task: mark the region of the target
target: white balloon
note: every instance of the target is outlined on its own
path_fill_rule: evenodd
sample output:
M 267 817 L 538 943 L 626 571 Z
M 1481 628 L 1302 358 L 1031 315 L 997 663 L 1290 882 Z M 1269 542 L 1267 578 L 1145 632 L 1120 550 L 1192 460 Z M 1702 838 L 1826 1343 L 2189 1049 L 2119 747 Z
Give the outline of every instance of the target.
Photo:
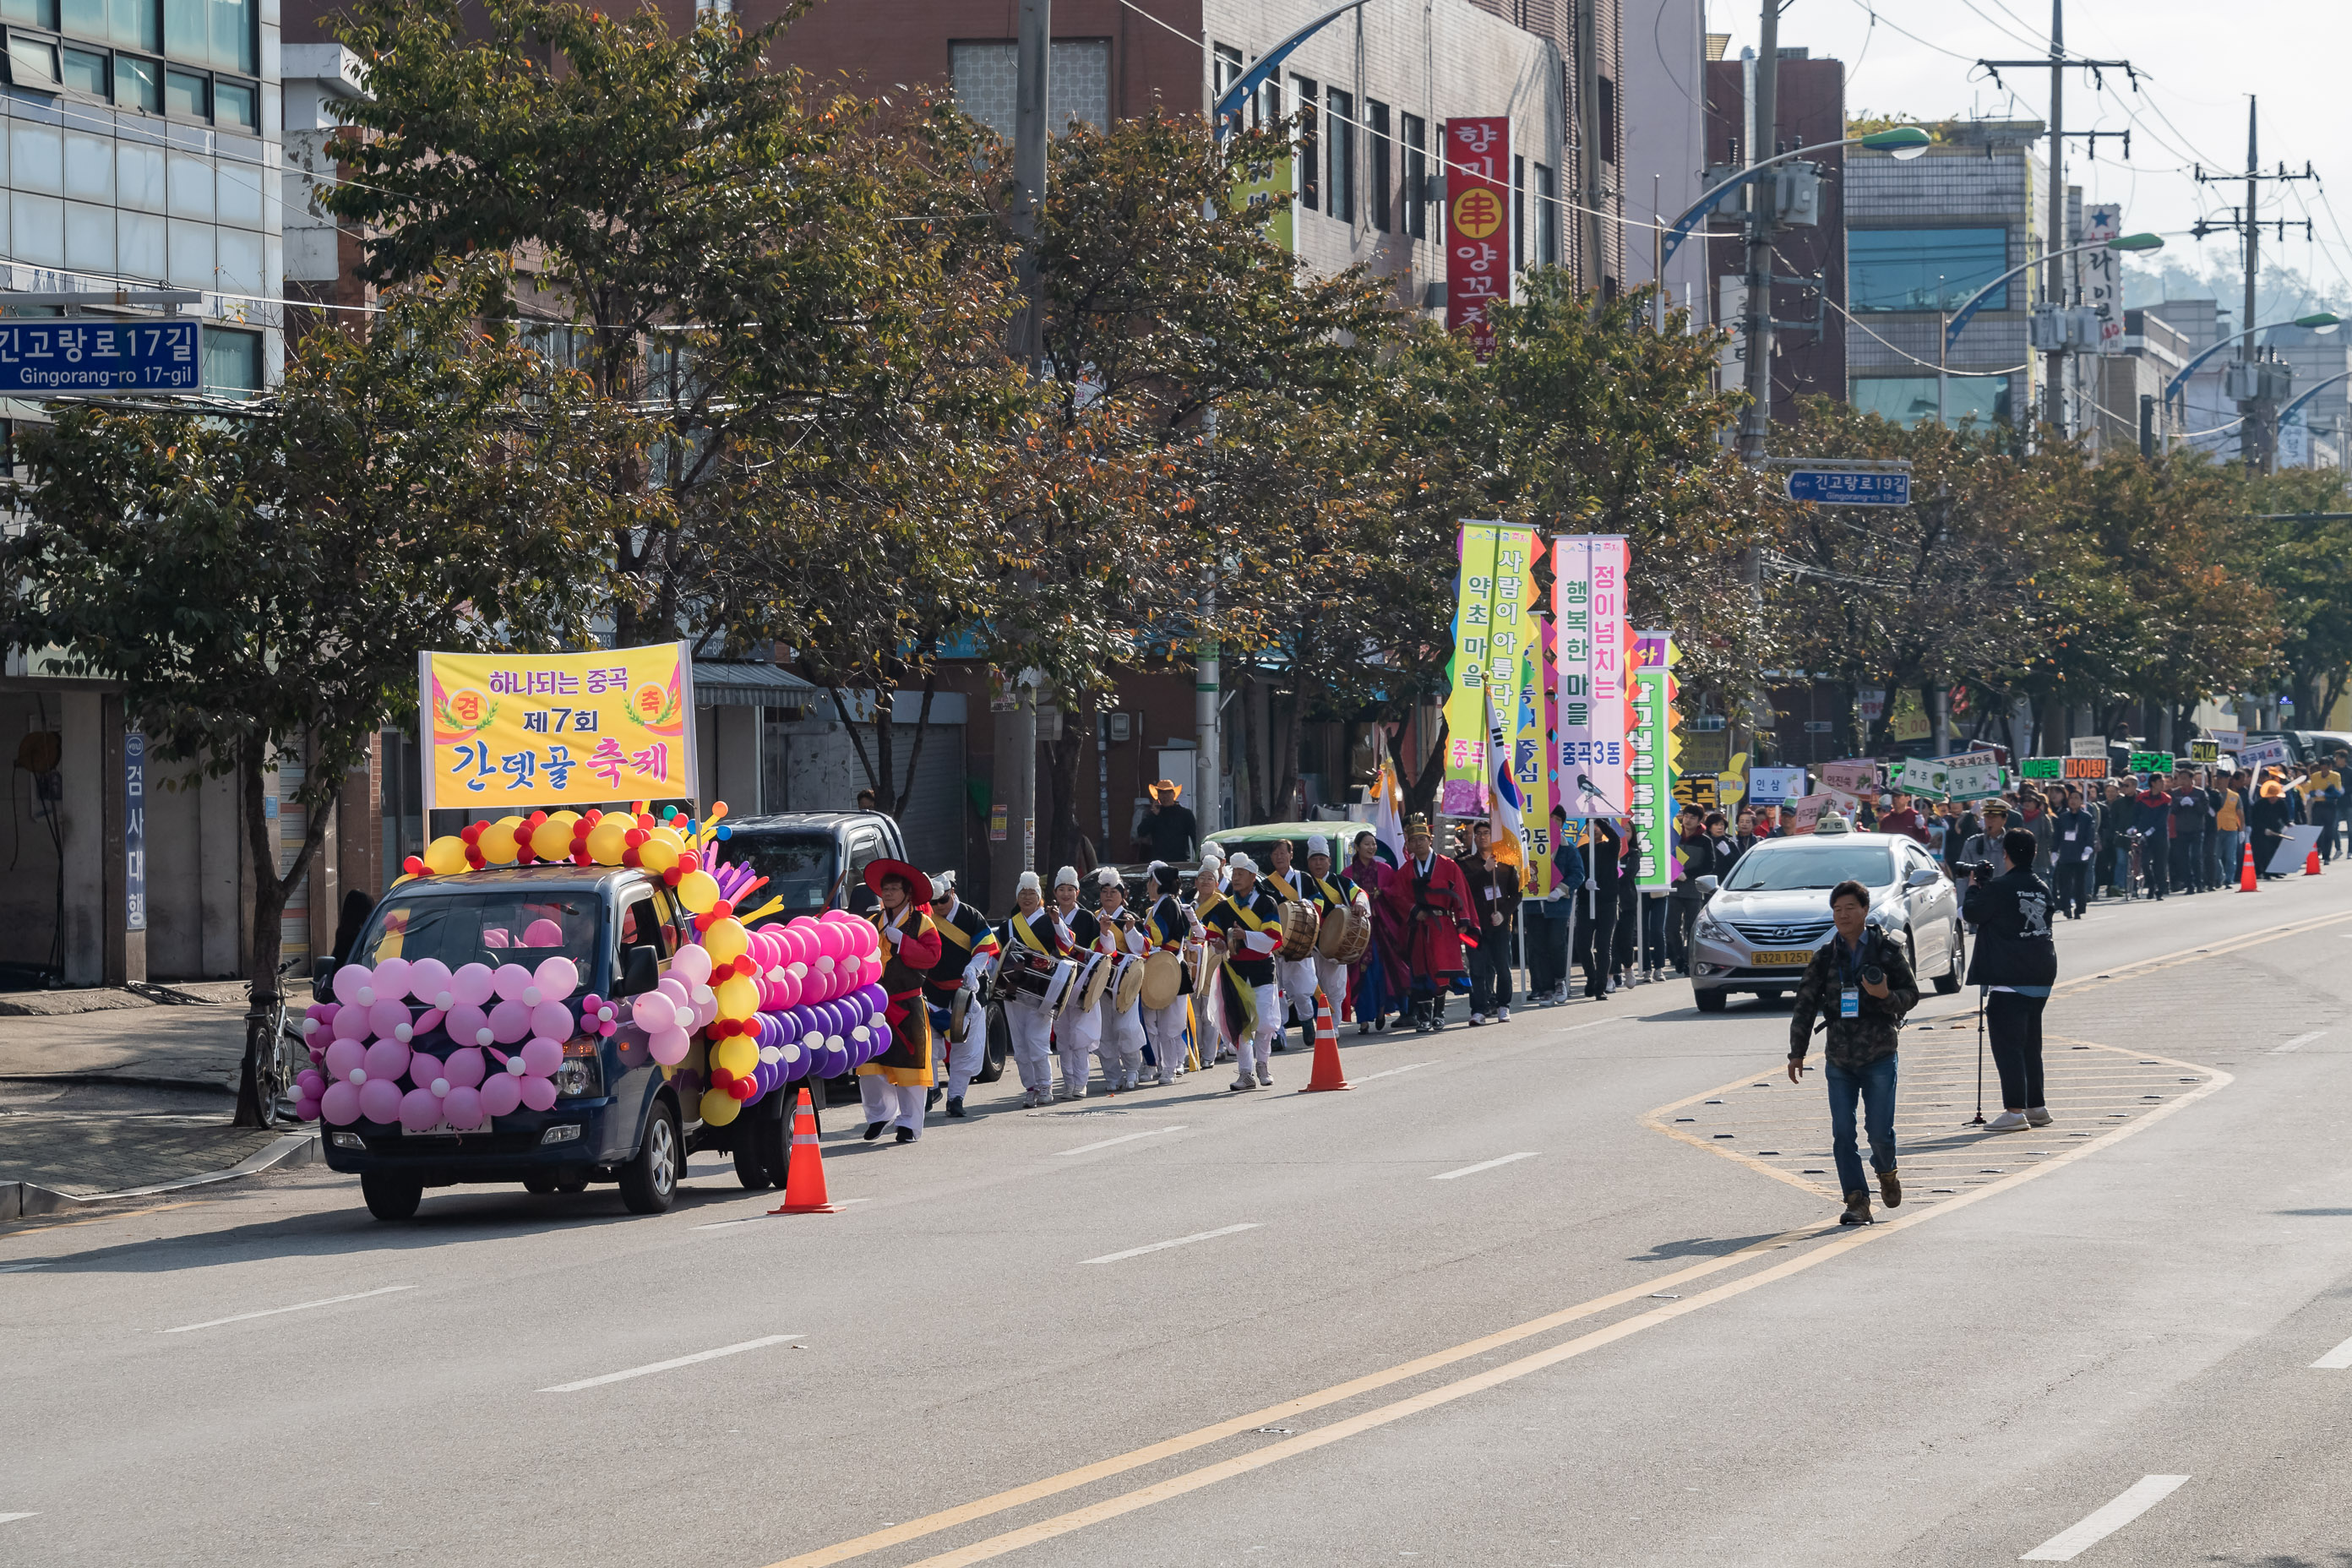
M 410 1024 L 405 1023 L 395 1026 L 393 1037 L 401 1043 L 407 1043 L 412 1041 L 414 1031 Z
M 375 998 L 372 986 L 362 985 L 354 992 L 354 999 L 359 1005 L 372 1005 Z
M 446 1078 L 436 1078 L 429 1085 L 430 1092 L 438 1097 L 445 1097 L 448 1094 L 450 1086 Z
M 494 1031 L 486 1026 L 476 1032 L 476 1042 L 478 1046 L 487 1047 L 492 1044 L 496 1037 Z
M 539 986 L 533 985 L 525 988 L 520 999 L 527 1005 L 535 1006 L 544 999 Z
M 446 1011 L 453 1005 L 454 998 L 449 991 L 444 990 L 436 994 L 433 1004 L 436 1008 Z

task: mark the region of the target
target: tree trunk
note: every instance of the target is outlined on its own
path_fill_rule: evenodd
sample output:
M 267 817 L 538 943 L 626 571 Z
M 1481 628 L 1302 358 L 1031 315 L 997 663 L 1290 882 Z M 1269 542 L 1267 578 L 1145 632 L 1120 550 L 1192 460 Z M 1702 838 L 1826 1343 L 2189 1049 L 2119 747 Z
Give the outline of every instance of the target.
M 896 795 L 891 810 L 893 816 L 902 819 L 911 801 L 915 787 L 916 775 L 930 721 L 938 678 L 937 667 L 935 661 L 926 670 L 915 733 L 911 744 L 906 771 L 904 789 Z
M 1276 695 L 1269 689 L 1268 700 L 1272 756 L 1269 760 L 1270 781 L 1274 786 L 1267 820 L 1287 820 L 1298 781 L 1297 759 L 1300 698 L 1295 691 L 1287 706 L 1278 706 Z
M 1078 842 L 1083 834 L 1077 808 L 1081 765 L 1090 735 L 1097 700 L 1089 693 L 1080 713 L 1063 709 L 1060 731 L 1051 745 L 1048 774 L 1052 786 L 1052 811 L 1049 837 L 1055 867 L 1078 865 Z
M 277 821 L 267 814 L 268 742 L 259 737 L 250 742 L 238 766 L 253 875 L 253 942 L 246 962 L 249 1000 L 245 1052 L 241 1062 L 235 1125 L 266 1126 L 260 1101 L 259 1069 L 265 1052 L 278 1048 L 273 1035 L 276 1007 L 281 994 L 282 918 L 291 889 L 300 883 L 324 839 L 335 796 L 327 792 L 325 803 L 308 809 L 303 840 L 283 875 L 277 873 L 278 840 L 273 829 Z M 323 785 L 315 762 L 306 773 L 306 784 Z
M 1249 787 L 1246 804 L 1250 822 L 1272 821 L 1267 797 L 1269 784 L 1265 752 L 1265 683 L 1254 668 L 1247 672 L 1242 700 L 1244 755 Z

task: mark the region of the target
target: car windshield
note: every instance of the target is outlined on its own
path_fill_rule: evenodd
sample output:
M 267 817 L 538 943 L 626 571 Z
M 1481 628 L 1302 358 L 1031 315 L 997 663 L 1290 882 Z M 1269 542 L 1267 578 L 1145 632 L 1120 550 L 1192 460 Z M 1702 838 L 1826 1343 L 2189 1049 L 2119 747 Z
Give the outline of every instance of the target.
M 1873 888 L 1885 886 L 1895 881 L 1891 850 L 1882 845 L 1818 843 L 1756 847 L 1738 861 L 1725 887 L 1729 891 L 1826 890 L 1849 879 Z
M 372 938 L 361 948 L 361 961 L 372 964 L 389 958 L 436 959 L 454 969 L 467 963 L 531 963 L 561 953 L 591 971 L 601 911 L 600 897 L 589 889 L 542 889 L 510 886 L 446 893 L 389 893 L 377 910 Z
M 837 872 L 835 840 L 824 835 L 751 834 L 738 832 L 725 843 L 723 858 L 746 862 L 768 882 L 751 897 L 754 906 L 772 897 L 782 897 L 786 915 L 827 908 Z

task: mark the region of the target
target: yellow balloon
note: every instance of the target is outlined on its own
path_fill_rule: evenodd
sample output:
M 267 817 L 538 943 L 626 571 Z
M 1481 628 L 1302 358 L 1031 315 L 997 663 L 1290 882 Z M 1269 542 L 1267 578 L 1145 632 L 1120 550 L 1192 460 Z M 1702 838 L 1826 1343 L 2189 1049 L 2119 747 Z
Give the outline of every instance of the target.
M 740 1112 L 741 1104 L 722 1089 L 711 1089 L 705 1093 L 700 1103 L 700 1115 L 705 1123 L 714 1126 L 724 1126 L 732 1121 Z
M 737 1019 L 749 1019 L 758 1012 L 760 997 L 757 986 L 751 979 L 739 975 L 726 980 L 714 990 L 719 1010 L 718 1016 Z
M 700 943 L 715 963 L 730 963 L 749 951 L 748 933 L 740 921 L 730 917 L 712 921 L 702 936 Z
M 735 1036 L 719 1042 L 711 1051 L 712 1066 L 725 1070 L 732 1077 L 745 1077 L 751 1075 L 759 1064 L 759 1051 L 750 1037 Z
M 510 864 L 517 859 L 519 851 L 517 831 L 522 822 L 520 816 L 511 816 L 500 819 L 485 829 L 477 841 L 477 847 L 488 865 Z
M 676 889 L 679 900 L 688 910 L 698 914 L 709 912 L 720 900 L 722 895 L 715 879 L 705 871 L 697 870 L 682 876 Z
M 676 866 L 686 846 L 675 830 L 665 826 L 652 830 L 644 843 L 639 846 L 639 865 L 657 874 L 665 873 Z
M 625 816 L 617 814 L 604 816 L 591 830 L 586 843 L 592 858 L 598 864 L 606 866 L 620 865 L 625 846 L 625 837 L 633 825 Z
M 464 841 L 454 834 L 436 838 L 428 845 L 421 858 L 430 871 L 437 875 L 457 874 L 467 870 L 468 866 Z
M 530 833 L 530 839 L 533 853 L 542 860 L 556 860 L 569 858 L 572 848 L 572 827 L 570 822 L 551 816 Z

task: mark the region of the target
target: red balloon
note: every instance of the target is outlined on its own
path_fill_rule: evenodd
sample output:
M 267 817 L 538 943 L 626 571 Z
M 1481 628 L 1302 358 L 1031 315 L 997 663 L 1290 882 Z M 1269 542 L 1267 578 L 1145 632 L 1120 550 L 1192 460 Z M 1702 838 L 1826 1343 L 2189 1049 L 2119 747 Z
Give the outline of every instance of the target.
M 757 1091 L 754 1080 L 747 1077 L 735 1079 L 726 1086 L 727 1092 L 738 1101 L 747 1100 Z

